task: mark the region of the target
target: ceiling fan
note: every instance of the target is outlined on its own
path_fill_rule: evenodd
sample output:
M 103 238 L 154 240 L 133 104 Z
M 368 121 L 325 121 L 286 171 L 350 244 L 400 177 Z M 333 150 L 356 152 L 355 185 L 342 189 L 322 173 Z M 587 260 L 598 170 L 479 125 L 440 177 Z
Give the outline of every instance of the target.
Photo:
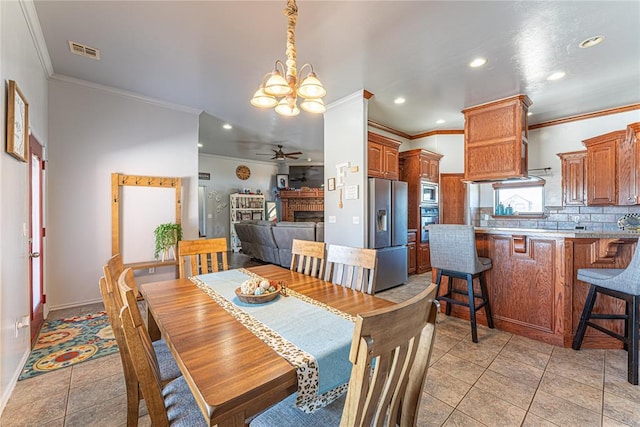
M 293 159 L 295 160 L 299 158 L 295 156 L 297 156 L 303 154 L 302 152 L 294 152 L 286 153 L 282 150 L 284 146 L 280 145 L 277 145 L 278 149 L 279 150 L 273 149 L 271 150 L 275 153 L 271 159 L 274 160 L 285 160 L 285 158 Z M 255 153 L 258 155 L 271 155 L 273 154 L 260 153 Z

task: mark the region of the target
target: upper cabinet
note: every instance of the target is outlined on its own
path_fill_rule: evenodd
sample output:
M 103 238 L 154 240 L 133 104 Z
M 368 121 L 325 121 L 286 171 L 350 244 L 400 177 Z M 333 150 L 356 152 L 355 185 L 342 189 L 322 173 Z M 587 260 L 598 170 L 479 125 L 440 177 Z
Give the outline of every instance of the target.
M 439 183 L 439 163 L 442 155 L 422 149 L 415 149 L 411 150 L 400 152 L 400 156 L 402 167 L 401 179 L 408 182 L 424 180 L 436 183 Z
M 401 142 L 372 132 L 368 132 L 368 177 L 383 178 L 394 180 L 399 180 L 399 154 L 398 152 Z
M 560 157 L 562 166 L 562 198 L 564 206 L 584 206 L 587 202 L 586 175 L 586 168 L 587 150 L 573 152 L 561 153 L 557 154 Z
M 587 149 L 587 161 L 586 165 L 587 173 L 587 201 L 588 205 L 614 205 L 618 204 L 617 196 L 618 194 L 618 152 L 625 138 L 626 132 L 625 130 L 611 132 L 582 141 Z
M 637 170 L 640 166 L 640 150 L 638 150 L 638 137 L 640 134 L 640 121 L 627 126 L 626 134 L 619 147 L 618 152 L 618 205 L 631 205 L 640 204 L 640 171 Z
M 465 116 L 465 180 L 474 180 L 501 179 L 527 176 L 528 148 L 528 124 L 527 113 L 532 101 L 525 95 L 517 96 L 462 110 Z

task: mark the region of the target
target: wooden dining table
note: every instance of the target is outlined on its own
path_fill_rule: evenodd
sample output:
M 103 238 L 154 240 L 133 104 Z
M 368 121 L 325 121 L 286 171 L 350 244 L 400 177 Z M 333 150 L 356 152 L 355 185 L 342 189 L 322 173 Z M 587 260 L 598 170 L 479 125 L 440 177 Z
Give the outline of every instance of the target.
M 147 303 L 149 328 L 152 339 L 165 339 L 193 394 L 197 403 L 209 425 L 228 426 L 244 426 L 247 419 L 297 391 L 297 381 L 296 368 L 244 326 L 188 278 L 144 284 L 140 288 Z M 246 269 L 253 273 L 270 280 L 286 281 L 288 287 L 315 300 L 352 315 L 392 305 L 392 302 L 272 265 L 264 265 Z

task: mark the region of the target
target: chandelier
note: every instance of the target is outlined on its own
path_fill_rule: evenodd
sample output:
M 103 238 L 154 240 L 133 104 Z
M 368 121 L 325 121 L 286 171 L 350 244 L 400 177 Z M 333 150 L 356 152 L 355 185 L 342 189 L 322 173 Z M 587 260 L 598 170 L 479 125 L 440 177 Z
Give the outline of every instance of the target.
M 273 71 L 265 75 L 261 84 L 251 100 L 251 104 L 260 108 L 274 108 L 277 113 L 286 116 L 297 116 L 300 111 L 297 104 L 298 95 L 304 100 L 300 103 L 300 108 L 311 113 L 324 113 L 326 109 L 322 96 L 326 95 L 326 90 L 315 74 L 312 65 L 306 63 L 301 67 L 300 72 L 308 67 L 310 71 L 308 75 L 298 83 L 298 73 L 296 67 L 295 29 L 298 9 L 295 0 L 287 0 L 287 5 L 283 12 L 287 19 L 286 67 L 282 61 L 276 60 Z

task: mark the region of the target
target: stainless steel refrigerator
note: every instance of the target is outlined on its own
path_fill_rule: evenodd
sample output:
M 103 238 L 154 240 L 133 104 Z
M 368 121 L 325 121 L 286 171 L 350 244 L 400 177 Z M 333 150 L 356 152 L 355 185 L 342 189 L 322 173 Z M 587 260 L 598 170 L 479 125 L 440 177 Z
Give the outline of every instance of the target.
M 378 255 L 378 264 L 375 291 L 379 291 L 399 285 L 406 282 L 408 278 L 407 267 L 407 239 L 408 217 L 408 186 L 406 182 L 374 178 L 368 178 L 368 248 L 377 249 Z

